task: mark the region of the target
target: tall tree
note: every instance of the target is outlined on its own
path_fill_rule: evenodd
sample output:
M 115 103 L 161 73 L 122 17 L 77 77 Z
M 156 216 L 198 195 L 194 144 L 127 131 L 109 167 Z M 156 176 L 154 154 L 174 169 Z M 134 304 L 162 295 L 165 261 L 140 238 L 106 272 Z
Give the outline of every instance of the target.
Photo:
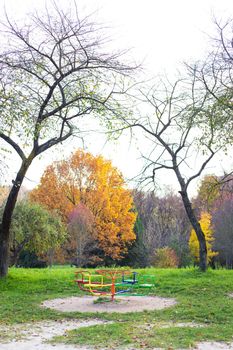
M 45 13 L 36 13 L 27 18 L 27 22 L 21 26 L 11 20 L 6 15 L 6 24 L 1 33 L 6 39 L 6 45 L 1 45 L 0 62 L 0 135 L 1 146 L 5 143 L 20 156 L 21 163 L 7 199 L 0 226 L 0 277 L 6 276 L 8 271 L 9 241 L 12 216 L 20 188 L 30 165 L 36 157 L 52 147 L 65 141 L 73 135 L 81 135 L 82 121 L 86 115 L 98 115 L 103 117 L 107 110 L 106 119 L 110 120 L 113 114 L 117 114 L 120 108 L 117 96 L 124 93 L 123 76 L 131 72 L 132 68 L 119 62 L 122 53 L 107 53 L 104 36 L 101 28 L 91 21 L 90 17 L 81 19 L 76 7 L 65 12 L 58 8 L 54 2 L 54 7 L 47 9 Z
M 145 115 L 132 115 L 131 119 L 124 119 L 126 126 L 132 128 L 139 127 L 148 145 L 141 151 L 147 164 L 142 172 L 143 182 L 149 182 L 156 183 L 156 175 L 158 171 L 166 171 L 174 174 L 180 188 L 179 192 L 181 196 L 187 215 L 199 241 L 199 248 L 200 260 L 199 265 L 201 270 L 205 271 L 207 267 L 207 250 L 205 236 L 200 225 L 188 193 L 189 186 L 193 180 L 197 179 L 201 174 L 218 150 L 215 137 L 212 126 L 212 118 L 218 111 L 215 105 L 209 105 L 209 93 L 199 94 L 198 85 L 194 77 L 191 79 L 183 79 L 177 80 L 174 84 L 168 81 L 160 79 L 156 85 L 145 91 L 141 91 L 142 97 L 141 96 L 142 103 L 145 103 Z M 195 164 L 195 159 L 194 154 L 199 155 L 198 164 Z M 208 114 L 210 117 L 202 121 L 202 116 Z M 210 133 L 205 133 L 207 128 Z M 149 149 L 148 154 L 144 151 Z
M 136 215 L 133 210 L 133 199 L 130 191 L 126 188 L 124 180 L 120 172 L 108 161 L 99 156 L 95 157 L 92 155 L 81 150 L 78 150 L 66 160 L 54 163 L 50 166 L 46 170 L 41 180 L 41 184 L 31 192 L 31 199 L 45 205 L 49 210 L 58 209 L 65 220 L 69 218 L 70 214 L 76 206 L 82 204 L 90 211 L 94 218 L 93 231 L 92 229 L 93 240 L 97 239 L 99 248 L 103 251 L 105 256 L 114 259 L 120 259 L 127 250 L 127 245 L 134 241 L 135 235 L 133 231 Z

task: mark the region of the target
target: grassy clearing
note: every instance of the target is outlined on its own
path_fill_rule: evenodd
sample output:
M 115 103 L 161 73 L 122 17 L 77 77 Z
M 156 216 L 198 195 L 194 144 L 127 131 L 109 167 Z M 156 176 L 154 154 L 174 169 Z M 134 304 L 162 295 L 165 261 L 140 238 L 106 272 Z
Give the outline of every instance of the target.
M 163 310 L 139 313 L 117 314 L 98 314 L 62 313 L 40 308 L 40 303 L 45 300 L 54 298 L 82 294 L 73 282 L 75 269 L 69 268 L 56 268 L 54 269 L 33 270 L 27 269 L 11 269 L 9 277 L 5 280 L 0 280 L 0 323 L 10 323 L 30 322 L 48 319 L 71 318 L 99 318 L 111 320 L 111 324 L 93 326 L 69 332 L 65 337 L 56 338 L 57 342 L 74 343 L 104 347 L 115 348 L 126 345 L 149 349 L 155 347 L 161 347 L 173 349 L 191 347 L 197 342 L 205 340 L 226 341 L 233 341 L 233 299 L 228 297 L 229 292 L 233 292 L 233 271 L 220 270 L 216 271 L 209 270 L 205 275 L 194 269 L 183 269 L 179 270 L 171 269 L 151 269 L 139 270 L 139 274 L 156 274 L 158 286 L 152 289 L 142 291 L 146 294 L 177 298 L 179 302 L 176 306 Z M 202 327 L 193 328 L 189 326 L 180 328 L 180 323 L 199 323 Z

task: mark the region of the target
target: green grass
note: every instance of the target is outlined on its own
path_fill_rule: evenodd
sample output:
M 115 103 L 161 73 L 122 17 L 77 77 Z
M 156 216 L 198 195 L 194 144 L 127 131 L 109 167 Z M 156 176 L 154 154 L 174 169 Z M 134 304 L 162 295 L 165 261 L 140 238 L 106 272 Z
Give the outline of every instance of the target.
M 112 323 L 87 327 L 68 332 L 65 337 L 57 337 L 56 342 L 75 343 L 85 345 L 93 345 L 102 348 L 108 345 L 110 349 L 128 345 L 135 347 L 149 349 L 155 347 L 162 347 L 166 349 L 187 348 L 200 341 L 210 340 L 221 341 L 233 341 L 233 299 L 228 297 L 228 293 L 233 292 L 233 271 L 221 270 L 214 271 L 210 269 L 207 273 L 202 273 L 195 269 L 152 269 L 138 270 L 139 274 L 155 274 L 157 278 L 157 287 L 137 291 L 146 295 L 154 295 L 177 298 L 178 304 L 165 310 L 147 311 L 142 313 L 114 314 L 61 313 L 47 309 L 40 308 L 40 303 L 45 300 L 60 297 L 82 294 L 73 282 L 75 269 L 67 267 L 56 268 L 52 269 L 11 269 L 8 278 L 0 281 L 0 322 L 9 324 L 35 321 L 48 319 L 71 318 L 100 318 L 112 321 Z M 204 326 L 200 328 L 178 327 L 178 323 L 193 322 Z
M 77 286 L 73 283 L 75 269 L 71 268 L 39 269 L 21 269 L 11 268 L 8 276 L 5 280 L 0 280 L 0 324 L 11 323 L 18 323 L 36 321 L 46 319 L 64 318 L 64 315 L 47 309 L 43 309 L 39 306 L 41 302 L 47 299 L 51 299 L 64 296 L 75 295 L 79 293 Z

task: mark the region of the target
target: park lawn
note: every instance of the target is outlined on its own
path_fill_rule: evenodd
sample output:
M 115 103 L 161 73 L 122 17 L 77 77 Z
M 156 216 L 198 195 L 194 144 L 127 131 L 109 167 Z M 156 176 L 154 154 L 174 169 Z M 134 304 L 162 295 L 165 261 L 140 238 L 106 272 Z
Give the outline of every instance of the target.
M 196 269 L 144 269 L 138 270 L 138 274 L 155 274 L 157 278 L 157 287 L 143 290 L 145 294 L 176 298 L 179 304 L 164 310 L 148 311 L 141 313 L 115 314 L 60 313 L 52 310 L 40 308 L 40 303 L 44 300 L 81 294 L 74 282 L 74 268 L 65 268 L 39 269 L 10 269 L 9 278 L 0 281 L 0 323 L 5 324 L 32 322 L 49 319 L 80 318 L 98 318 L 112 321 L 112 323 L 87 327 L 68 332 L 65 337 L 56 337 L 55 342 L 73 343 L 103 347 L 116 348 L 126 345 L 141 348 L 149 349 L 155 347 L 161 347 L 173 349 L 180 348 L 188 348 L 198 342 L 207 340 L 224 341 L 233 341 L 233 299 L 227 295 L 233 291 L 233 271 L 227 270 L 210 270 L 205 273 L 201 273 Z M 204 326 L 195 328 L 189 326 L 190 322 Z M 187 322 L 188 326 L 180 327 L 179 323 L 183 324 Z

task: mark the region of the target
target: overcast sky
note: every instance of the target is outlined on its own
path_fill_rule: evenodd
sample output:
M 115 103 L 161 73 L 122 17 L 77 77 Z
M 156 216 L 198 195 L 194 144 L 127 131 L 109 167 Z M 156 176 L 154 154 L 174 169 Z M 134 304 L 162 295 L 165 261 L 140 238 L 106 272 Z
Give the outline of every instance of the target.
M 194 61 L 203 57 L 207 51 L 211 50 L 211 44 L 210 37 L 214 35 L 213 17 L 225 20 L 233 15 L 233 0 L 227 0 L 112 0 L 77 0 L 78 7 L 83 14 L 89 14 L 95 12 L 97 22 L 101 22 L 110 28 L 109 33 L 113 39 L 113 48 L 130 48 L 130 57 L 143 64 L 148 75 L 152 77 L 164 71 L 169 74 L 173 74 L 179 66 L 182 61 Z M 114 165 L 118 167 L 127 178 L 131 178 L 139 171 L 141 163 L 138 159 L 137 145 L 130 146 L 123 140 L 115 144 L 104 146 L 104 142 L 99 141 L 94 144 L 89 140 L 86 145 L 93 153 L 103 153 L 105 157 L 112 159 Z M 4 17 L 4 2 L 8 13 L 15 19 L 24 18 L 26 14 L 34 9 L 40 10 L 44 7 L 45 1 L 41 0 L 0 0 L 1 17 Z M 34 162 L 27 176 L 30 179 L 23 184 L 31 188 L 37 184 L 45 166 L 55 159 L 58 153 L 53 151 L 43 155 L 43 160 Z M 54 1 L 64 7 L 68 5 L 69 1 L 65 0 Z M 67 144 L 65 152 L 69 153 L 73 145 Z M 163 182 L 169 184 L 169 176 Z

